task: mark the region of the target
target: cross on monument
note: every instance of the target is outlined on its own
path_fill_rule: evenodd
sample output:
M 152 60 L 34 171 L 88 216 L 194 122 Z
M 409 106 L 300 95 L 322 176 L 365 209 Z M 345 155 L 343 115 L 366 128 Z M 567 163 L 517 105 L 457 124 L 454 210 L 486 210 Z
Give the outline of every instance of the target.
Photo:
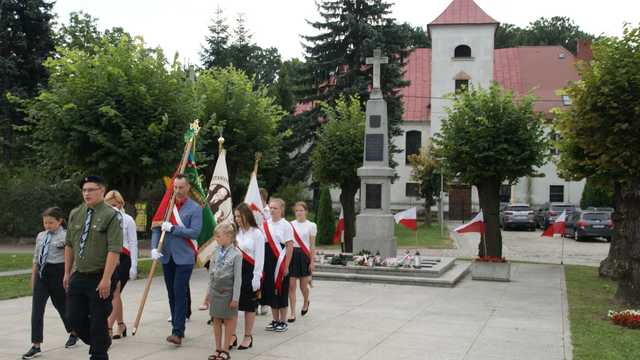
M 382 52 L 380 48 L 376 48 L 374 51 L 373 57 L 366 57 L 366 64 L 373 64 L 373 86 L 372 97 L 377 98 L 381 98 L 382 96 L 380 89 L 381 88 L 380 81 L 381 74 L 380 73 L 380 64 L 384 64 L 388 63 L 388 57 L 382 56 Z

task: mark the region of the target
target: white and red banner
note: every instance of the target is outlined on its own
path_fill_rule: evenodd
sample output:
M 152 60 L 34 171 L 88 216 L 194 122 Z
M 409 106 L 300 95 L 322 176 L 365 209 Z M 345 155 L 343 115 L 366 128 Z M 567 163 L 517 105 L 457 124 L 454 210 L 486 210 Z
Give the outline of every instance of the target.
M 276 243 L 269 229 L 268 222 L 264 222 L 263 225 L 264 232 L 267 239 L 267 243 L 275 255 L 277 259 L 274 276 L 275 290 L 279 294 L 282 289 L 283 282 L 285 275 L 285 261 L 286 251 L 279 245 L 281 244 Z
M 180 216 L 178 208 L 174 204 L 173 212 L 171 218 L 171 223 L 174 225 L 178 225 L 184 228 L 185 226 Z M 183 238 L 192 249 L 194 252 L 194 254 L 199 255 L 197 240 L 186 238 L 187 237 Z
M 565 231 L 566 221 L 566 211 L 563 211 L 556 219 L 554 223 L 550 224 L 549 225 L 542 234 L 541 236 L 544 237 L 553 237 L 554 234 L 558 234 L 563 235 Z
M 406 210 L 399 212 L 394 215 L 395 222 L 404 226 L 414 231 L 417 231 L 417 210 L 415 206 Z
M 311 254 L 310 250 L 299 235 L 293 224 L 291 224 L 293 230 L 294 238 L 296 242 L 307 257 L 311 262 Z
M 251 175 L 250 182 L 245 196 L 244 201 L 250 208 L 256 220 L 256 223 L 260 225 L 267 220 L 263 213 L 265 206 L 260 195 L 260 192 L 257 180 L 257 175 L 254 171 Z
M 485 225 L 482 208 L 479 213 L 469 222 L 458 227 L 454 229 L 455 232 L 460 233 L 479 233 L 483 234 L 485 231 Z
M 343 242 L 344 240 L 344 236 L 343 238 L 345 225 L 344 220 L 344 212 L 342 208 L 341 207 L 341 211 L 333 238 L 333 244 L 339 244 Z

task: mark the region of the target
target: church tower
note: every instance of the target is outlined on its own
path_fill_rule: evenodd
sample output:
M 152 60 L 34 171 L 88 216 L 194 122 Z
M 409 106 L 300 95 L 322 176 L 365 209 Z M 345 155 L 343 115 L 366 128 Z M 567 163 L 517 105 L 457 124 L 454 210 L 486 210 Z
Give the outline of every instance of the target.
M 488 15 L 472 0 L 453 0 L 449 6 L 428 26 L 432 42 L 431 97 L 431 136 L 439 132 L 442 124 L 442 119 L 446 117 L 445 108 L 451 106 L 451 100 L 442 99 L 447 95 L 471 85 L 485 88 L 489 87 L 494 78 L 493 70 L 494 66 L 494 38 L 496 29 L 499 23 Z

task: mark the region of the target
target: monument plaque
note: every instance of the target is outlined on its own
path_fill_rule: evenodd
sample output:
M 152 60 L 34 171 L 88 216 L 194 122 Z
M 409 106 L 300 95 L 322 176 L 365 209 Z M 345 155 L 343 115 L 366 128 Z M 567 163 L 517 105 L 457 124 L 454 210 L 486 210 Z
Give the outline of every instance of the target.
M 366 208 L 371 209 L 381 209 L 382 205 L 382 197 L 381 199 L 382 191 L 382 184 L 366 184 Z
M 383 161 L 384 155 L 383 151 L 384 149 L 384 134 L 367 134 L 365 144 L 366 152 L 365 161 Z
M 370 128 L 379 128 L 381 125 L 381 116 L 379 115 L 371 115 L 369 118 L 370 122 L 369 124 Z

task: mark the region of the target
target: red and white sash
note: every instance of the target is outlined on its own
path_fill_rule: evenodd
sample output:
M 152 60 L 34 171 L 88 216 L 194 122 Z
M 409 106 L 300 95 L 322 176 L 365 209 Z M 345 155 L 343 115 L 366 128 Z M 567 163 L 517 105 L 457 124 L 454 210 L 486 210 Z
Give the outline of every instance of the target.
M 171 220 L 175 220 L 175 224 L 173 221 L 172 222 L 175 226 L 176 224 L 182 227 L 186 227 L 185 226 L 181 219 L 177 206 L 174 205 L 173 211 L 173 215 L 171 218 Z M 198 252 L 198 248 L 197 243 L 195 240 L 184 237 L 183 238 L 187 243 L 188 246 L 193 250 L 195 255 L 197 256 Z
M 239 249 L 242 255 L 244 261 L 248 262 L 250 264 L 255 267 L 255 260 L 246 252 L 241 248 L 238 246 L 237 248 Z
M 278 293 L 281 291 L 285 275 L 285 259 L 286 253 L 285 249 L 275 242 L 271 233 L 267 222 L 264 222 L 263 225 L 264 231 L 267 238 L 267 242 L 273 252 L 277 258 L 276 268 L 275 269 L 274 278 L 276 293 Z
M 311 262 L 311 255 L 310 250 L 306 245 L 297 232 L 292 222 L 291 225 L 293 230 L 294 238 L 297 243 L 303 252 L 307 257 Z

